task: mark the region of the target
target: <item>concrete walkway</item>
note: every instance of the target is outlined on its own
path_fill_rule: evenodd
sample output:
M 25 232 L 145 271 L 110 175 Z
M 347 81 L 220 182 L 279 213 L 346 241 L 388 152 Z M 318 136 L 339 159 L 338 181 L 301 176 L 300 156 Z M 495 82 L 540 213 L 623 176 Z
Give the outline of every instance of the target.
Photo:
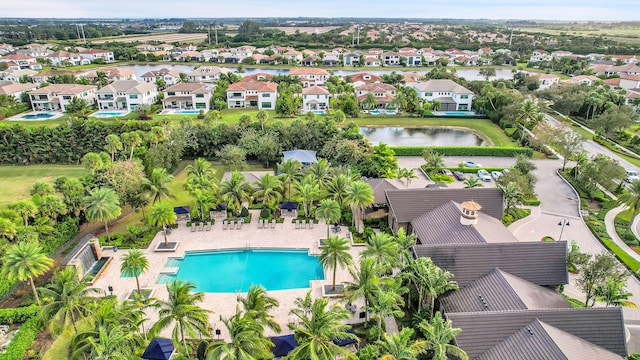
M 611 210 L 605 215 L 605 220 L 606 229 L 608 234 L 614 242 L 628 254 L 636 260 L 640 262 L 640 254 L 635 251 L 625 244 L 623 240 L 620 238 L 615 229 L 615 220 L 616 216 L 627 209 L 627 205 L 621 205 Z

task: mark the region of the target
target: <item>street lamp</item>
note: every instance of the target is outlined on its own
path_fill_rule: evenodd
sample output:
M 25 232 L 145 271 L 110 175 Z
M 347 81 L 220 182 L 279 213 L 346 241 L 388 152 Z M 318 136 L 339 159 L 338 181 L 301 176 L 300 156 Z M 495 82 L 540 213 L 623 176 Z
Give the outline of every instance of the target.
M 568 219 L 566 218 L 562 218 L 558 224 L 558 226 L 559 226 L 563 227 L 561 229 L 560 235 L 558 240 L 560 241 L 562 240 L 562 236 L 565 226 L 570 226 L 570 223 Z

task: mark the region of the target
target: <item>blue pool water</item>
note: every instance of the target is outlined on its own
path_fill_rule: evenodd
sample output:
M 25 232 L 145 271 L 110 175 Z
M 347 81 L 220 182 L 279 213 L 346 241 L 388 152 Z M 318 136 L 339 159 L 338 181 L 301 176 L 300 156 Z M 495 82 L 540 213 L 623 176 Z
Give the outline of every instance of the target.
M 287 250 L 253 249 L 251 250 L 227 250 L 204 252 L 187 252 L 181 262 L 170 258 L 166 265 L 180 268 L 175 274 L 164 273 L 159 276 L 158 283 L 169 283 L 176 280 L 188 281 L 194 283 L 197 291 L 218 293 L 225 292 L 246 292 L 251 284 L 264 286 L 267 290 L 278 290 L 302 288 L 308 288 L 310 280 L 324 280 L 324 271 L 317 257 L 309 256 L 307 250 Z
M 471 111 L 445 111 L 443 112 L 435 112 L 433 113 L 439 115 L 452 116 L 474 116 L 476 115 L 475 112 Z
M 91 116 L 98 117 L 109 117 L 122 116 L 126 114 L 126 112 L 122 111 L 100 111 L 95 113 Z
M 200 110 L 181 110 L 176 113 L 183 114 L 199 114 Z M 204 112 L 204 109 L 203 110 Z
M 386 113 L 391 115 L 395 115 L 396 114 L 396 110 L 386 110 Z
M 325 111 L 323 110 L 312 110 L 313 113 L 318 114 L 325 114 Z
M 380 110 L 369 110 L 369 112 L 368 110 L 369 114 L 374 115 L 379 115 L 381 113 Z
M 52 117 L 56 115 L 49 113 L 39 113 L 37 114 L 29 114 L 22 116 L 22 119 L 32 119 L 30 120 L 37 119 L 47 119 Z

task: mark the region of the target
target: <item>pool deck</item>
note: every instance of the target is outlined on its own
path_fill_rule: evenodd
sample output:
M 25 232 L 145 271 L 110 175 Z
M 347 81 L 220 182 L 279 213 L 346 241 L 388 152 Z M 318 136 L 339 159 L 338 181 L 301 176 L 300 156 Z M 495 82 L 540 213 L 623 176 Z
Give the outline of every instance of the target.
M 252 210 L 252 223 L 242 225 L 241 229 L 223 229 L 221 219 L 217 219 L 210 231 L 191 231 L 184 221 L 179 222 L 179 227 L 168 234 L 168 241 L 180 241 L 179 249 L 174 252 L 154 252 L 155 247 L 164 240 L 162 232 L 157 234 L 148 248 L 143 250 L 149 262 L 150 270 L 140 276 L 141 287 L 154 289 L 154 297 L 167 300 L 166 285 L 155 283 L 160 272 L 170 272 L 176 268 L 164 268 L 169 257 L 182 257 L 186 251 L 257 248 L 306 249 L 313 255 L 319 254 L 319 240 L 327 237 L 327 228 L 324 222 L 314 225 L 313 229 L 296 229 L 290 218 L 285 218 L 285 222 L 273 228 L 258 229 L 258 210 Z M 325 280 L 311 281 L 311 288 L 269 291 L 269 295 L 278 300 L 280 305 L 272 314 L 282 329 L 282 334 L 290 333 L 286 324 L 293 322 L 295 318 L 289 316 L 289 310 L 295 307 L 293 304 L 296 298 L 305 296 L 310 289 L 314 298 L 322 296 L 322 285 L 331 284 L 332 272 L 325 271 Z M 136 286 L 135 278 L 120 278 L 120 260 L 127 250 L 122 248 L 115 252 L 110 249 L 103 250 L 103 256 L 114 256 L 113 260 L 106 270 L 94 283 L 94 287 L 105 290 L 111 285 L 118 300 L 124 300 Z M 228 339 L 228 333 L 220 321 L 220 316 L 227 318 L 235 314 L 237 293 L 205 293 L 205 301 L 199 305 L 214 312 L 208 316 L 213 329 L 219 328 L 222 332 L 221 338 Z M 347 269 L 338 269 L 336 275 L 337 283 L 352 280 Z M 355 246 L 349 250 L 356 264 L 359 260 L 359 253 L 365 248 Z M 155 310 L 147 310 L 150 320 L 145 326 L 155 323 L 157 316 Z M 348 230 L 344 225 L 338 235 L 345 237 Z M 166 329 L 160 335 L 171 337 L 171 329 Z M 358 322 L 357 311 L 350 322 Z M 266 330 L 267 337 L 274 335 L 270 330 Z M 359 309 L 363 304 L 356 303 Z

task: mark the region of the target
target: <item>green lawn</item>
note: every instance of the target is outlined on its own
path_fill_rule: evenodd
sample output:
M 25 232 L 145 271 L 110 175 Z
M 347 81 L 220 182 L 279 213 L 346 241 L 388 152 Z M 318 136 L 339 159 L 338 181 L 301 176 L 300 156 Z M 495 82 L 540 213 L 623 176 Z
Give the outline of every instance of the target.
M 71 329 L 67 329 L 57 336 L 54 341 L 44 354 L 42 357 L 42 360 L 56 360 L 68 358 L 68 354 L 72 339 L 74 335 L 73 328 L 69 328 Z M 87 319 L 79 321 L 77 326 L 79 331 L 87 331 L 91 329 L 92 325 L 91 321 Z
M 57 178 L 62 176 L 75 177 L 82 177 L 88 173 L 82 166 L 66 165 L 31 165 L 27 166 L 0 166 L 0 209 L 10 203 L 20 200 L 30 198 L 29 192 L 33 185 L 37 181 L 47 181 L 52 182 Z

